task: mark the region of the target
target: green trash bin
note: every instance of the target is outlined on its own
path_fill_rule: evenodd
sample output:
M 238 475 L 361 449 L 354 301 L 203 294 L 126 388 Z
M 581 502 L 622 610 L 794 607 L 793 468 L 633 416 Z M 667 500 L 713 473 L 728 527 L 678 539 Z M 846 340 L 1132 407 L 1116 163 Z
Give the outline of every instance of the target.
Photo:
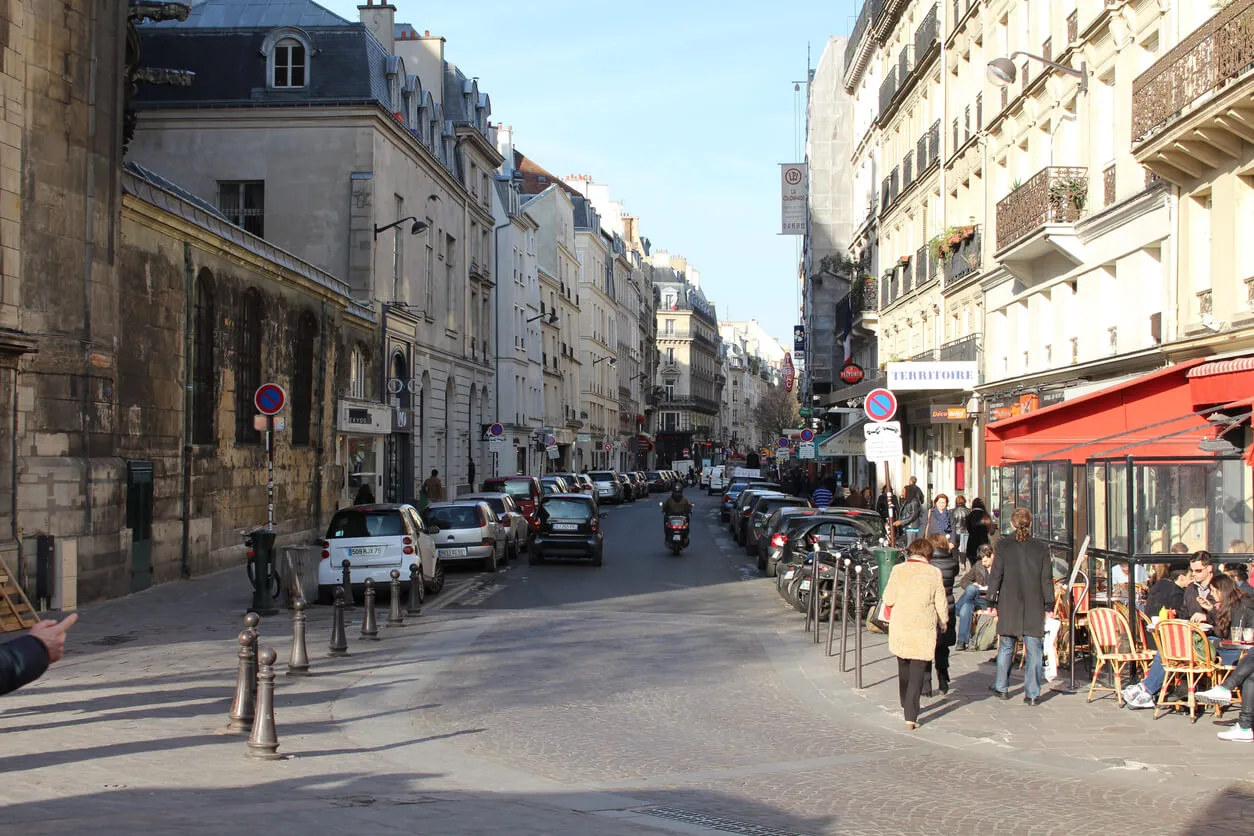
M 892 570 L 895 565 L 904 562 L 904 554 L 902 549 L 884 547 L 878 547 L 871 550 L 877 563 L 878 595 L 882 598 Z

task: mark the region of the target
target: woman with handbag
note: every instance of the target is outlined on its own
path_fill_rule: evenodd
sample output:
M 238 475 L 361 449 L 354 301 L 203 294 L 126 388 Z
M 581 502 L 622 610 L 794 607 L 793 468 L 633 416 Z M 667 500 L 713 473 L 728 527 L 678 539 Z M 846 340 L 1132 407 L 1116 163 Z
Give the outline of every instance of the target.
M 938 633 L 947 629 L 949 611 L 941 571 L 929 563 L 934 548 L 927 539 L 917 539 L 908 544 L 906 562 L 894 567 L 883 595 L 883 613 L 889 625 L 889 649 L 898 659 L 899 691 L 907 728 L 911 730 L 917 729 L 921 695 L 928 666 L 935 654 Z

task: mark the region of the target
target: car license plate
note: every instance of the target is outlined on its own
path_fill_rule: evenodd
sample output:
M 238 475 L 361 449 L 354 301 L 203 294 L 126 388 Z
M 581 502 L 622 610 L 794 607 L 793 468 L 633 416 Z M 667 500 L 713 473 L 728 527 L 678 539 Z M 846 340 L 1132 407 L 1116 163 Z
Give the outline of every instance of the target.
M 677 542 L 682 540 L 682 536 L 679 534 L 675 534 L 672 536 L 672 540 Z
M 786 571 L 783 577 L 784 580 L 788 580 L 792 578 L 795 573 L 792 569 Z
M 806 579 L 801 582 L 800 587 L 801 590 L 804 591 L 809 589 L 811 585 L 811 581 L 808 579 Z
M 378 556 L 384 553 L 384 546 L 363 546 L 361 547 L 349 547 L 348 552 L 349 556 L 353 557 Z
M 443 549 L 439 549 L 438 552 L 441 557 L 463 557 L 467 556 L 468 552 L 466 548 L 447 548 Z
M 552 527 L 554 531 L 576 531 L 578 526 L 573 523 L 554 523 Z

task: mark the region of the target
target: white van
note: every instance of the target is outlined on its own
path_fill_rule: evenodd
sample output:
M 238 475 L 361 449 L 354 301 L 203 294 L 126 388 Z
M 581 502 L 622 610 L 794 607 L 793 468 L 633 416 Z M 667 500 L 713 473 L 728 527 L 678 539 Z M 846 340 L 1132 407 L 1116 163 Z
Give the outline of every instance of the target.
M 709 477 L 707 489 L 709 495 L 714 495 L 720 493 L 725 489 L 727 482 L 725 477 L 726 469 L 724 465 L 717 465 L 709 468 L 708 475 Z

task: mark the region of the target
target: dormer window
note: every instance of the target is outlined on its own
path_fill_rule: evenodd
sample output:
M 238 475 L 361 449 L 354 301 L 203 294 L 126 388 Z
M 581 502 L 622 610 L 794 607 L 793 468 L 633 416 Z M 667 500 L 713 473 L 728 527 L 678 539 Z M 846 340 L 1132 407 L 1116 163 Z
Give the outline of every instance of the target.
M 280 41 L 276 46 L 274 52 L 273 86 L 277 88 L 303 88 L 306 84 L 306 52 L 304 46 L 294 39 L 287 38 Z
M 315 51 L 311 40 L 304 30 L 294 27 L 281 27 L 270 32 L 265 39 L 261 50 L 266 59 L 268 86 L 273 89 L 302 89 L 308 87 L 310 71 L 310 57 Z

